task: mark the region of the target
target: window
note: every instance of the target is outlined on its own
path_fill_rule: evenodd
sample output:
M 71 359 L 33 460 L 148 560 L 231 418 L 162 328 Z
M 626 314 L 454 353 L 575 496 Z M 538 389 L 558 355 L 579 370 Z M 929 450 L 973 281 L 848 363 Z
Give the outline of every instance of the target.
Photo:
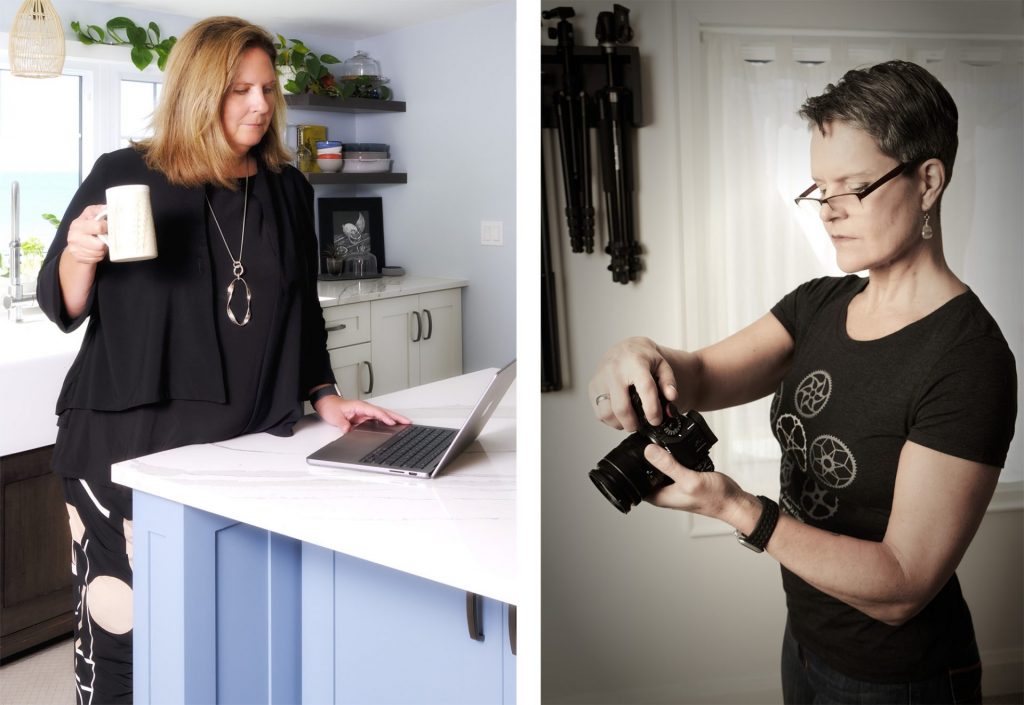
M 18 182 L 20 195 L 19 233 L 23 246 L 38 239 L 42 248 L 48 248 L 56 229 L 41 216 L 45 213 L 53 213 L 60 219 L 80 183 L 83 171 L 82 138 L 82 76 L 66 75 L 53 79 L 40 80 L 13 76 L 9 70 L 3 68 L 0 72 L 0 152 L 3 156 L 3 165 L 0 169 L 0 223 L 4 224 L 0 231 L 7 232 L 7 224 L 12 222 L 13 183 Z M 31 277 L 34 263 L 30 249 L 25 249 L 25 275 Z M 41 109 L 37 106 L 62 106 L 60 110 Z M 8 268 L 6 248 L 3 248 L 4 270 Z
M 120 84 L 120 96 L 119 147 L 127 147 L 130 141 L 150 136 L 151 132 L 150 121 L 163 87 L 162 83 L 142 80 L 121 79 Z
M 131 62 L 129 51 L 122 47 L 84 46 L 69 42 L 63 76 L 49 79 L 31 79 L 12 76 L 6 58 L 7 34 L 0 34 L 0 174 L 0 232 L 10 232 L 12 182 L 18 181 L 20 194 L 19 231 L 21 241 L 38 238 L 45 251 L 55 234 L 55 227 L 42 217 L 45 212 L 62 219 L 73 195 L 99 155 L 128 145 L 129 141 L 149 135 L 149 121 L 162 89 L 162 74 L 154 67 L 140 73 Z M 7 237 L 2 237 L 0 275 L 7 271 Z M 31 281 L 33 261 L 27 257 L 22 261 L 27 283 Z

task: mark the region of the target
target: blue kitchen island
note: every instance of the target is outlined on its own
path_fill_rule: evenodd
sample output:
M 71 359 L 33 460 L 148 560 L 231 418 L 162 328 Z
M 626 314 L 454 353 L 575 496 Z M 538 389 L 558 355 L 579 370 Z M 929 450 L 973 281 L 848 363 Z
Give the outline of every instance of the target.
M 339 434 L 314 416 L 303 419 L 290 439 L 258 434 L 220 443 L 184 447 L 114 465 L 113 479 L 134 489 L 135 702 L 148 703 L 514 703 L 516 571 L 515 516 L 515 388 L 514 384 L 475 444 L 437 478 L 425 481 L 307 465 L 304 457 Z M 374 402 L 429 425 L 459 426 L 494 373 L 493 368 L 375 398 Z

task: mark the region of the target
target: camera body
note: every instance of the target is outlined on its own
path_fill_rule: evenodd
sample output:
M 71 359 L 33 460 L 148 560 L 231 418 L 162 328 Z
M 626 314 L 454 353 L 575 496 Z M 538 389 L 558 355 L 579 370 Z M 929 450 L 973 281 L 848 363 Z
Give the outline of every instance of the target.
M 706 472 L 715 470 L 709 454 L 710 449 L 718 440 L 701 415 L 695 409 L 683 414 L 659 393 L 659 400 L 663 413 L 662 423 L 658 426 L 651 425 L 644 415 L 640 398 L 634 387 L 630 386 L 629 390 L 632 407 L 639 421 L 639 428 L 598 462 L 598 467 L 590 471 L 589 477 L 610 502 L 623 513 L 627 513 L 645 498 L 662 487 L 673 484 L 673 480 L 648 462 L 643 455 L 644 448 L 652 442 L 665 449 L 681 464 L 695 471 Z

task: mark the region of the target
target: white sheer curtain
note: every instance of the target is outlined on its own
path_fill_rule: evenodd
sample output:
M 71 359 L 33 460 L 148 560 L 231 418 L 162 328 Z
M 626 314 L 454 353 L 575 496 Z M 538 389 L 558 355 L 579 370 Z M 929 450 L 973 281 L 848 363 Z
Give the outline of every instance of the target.
M 892 59 L 908 59 L 924 65 L 950 89 L 960 111 L 960 148 L 942 212 L 946 254 L 953 269 L 975 289 L 1000 323 L 1019 362 L 1024 361 L 1024 334 L 1021 323 L 1024 198 L 1020 44 L 883 37 L 781 37 L 715 32 L 703 32 L 704 92 L 705 180 L 699 230 L 686 244 L 683 256 L 692 258 L 685 281 L 687 348 L 714 343 L 765 314 L 783 295 L 811 277 L 842 274 L 835 265 L 833 250 L 818 219 L 806 217 L 791 200 L 809 184 L 809 128 L 795 113 L 807 96 L 819 94 L 849 69 Z M 715 451 L 716 462 L 751 491 L 776 492 L 779 452 L 768 423 L 770 398 L 746 406 L 710 414 L 709 421 L 724 442 Z M 1002 479 L 1021 480 L 1021 453 L 1013 449 Z M 1019 417 L 1017 439 L 1022 436 Z

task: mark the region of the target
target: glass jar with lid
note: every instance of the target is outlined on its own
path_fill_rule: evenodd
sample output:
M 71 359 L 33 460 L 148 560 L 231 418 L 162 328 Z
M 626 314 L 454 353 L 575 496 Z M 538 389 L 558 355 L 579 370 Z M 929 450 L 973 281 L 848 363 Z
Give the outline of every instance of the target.
M 384 85 L 390 81 L 381 75 L 380 66 L 378 62 L 360 49 L 356 54 L 343 62 L 340 76 L 342 95 L 348 97 L 379 99 L 390 99 L 391 91 Z
M 342 80 L 346 80 L 357 79 L 363 77 L 373 80 L 379 80 L 381 76 L 380 67 L 378 62 L 370 57 L 366 52 L 359 50 L 356 54 L 343 62 L 341 73 Z

